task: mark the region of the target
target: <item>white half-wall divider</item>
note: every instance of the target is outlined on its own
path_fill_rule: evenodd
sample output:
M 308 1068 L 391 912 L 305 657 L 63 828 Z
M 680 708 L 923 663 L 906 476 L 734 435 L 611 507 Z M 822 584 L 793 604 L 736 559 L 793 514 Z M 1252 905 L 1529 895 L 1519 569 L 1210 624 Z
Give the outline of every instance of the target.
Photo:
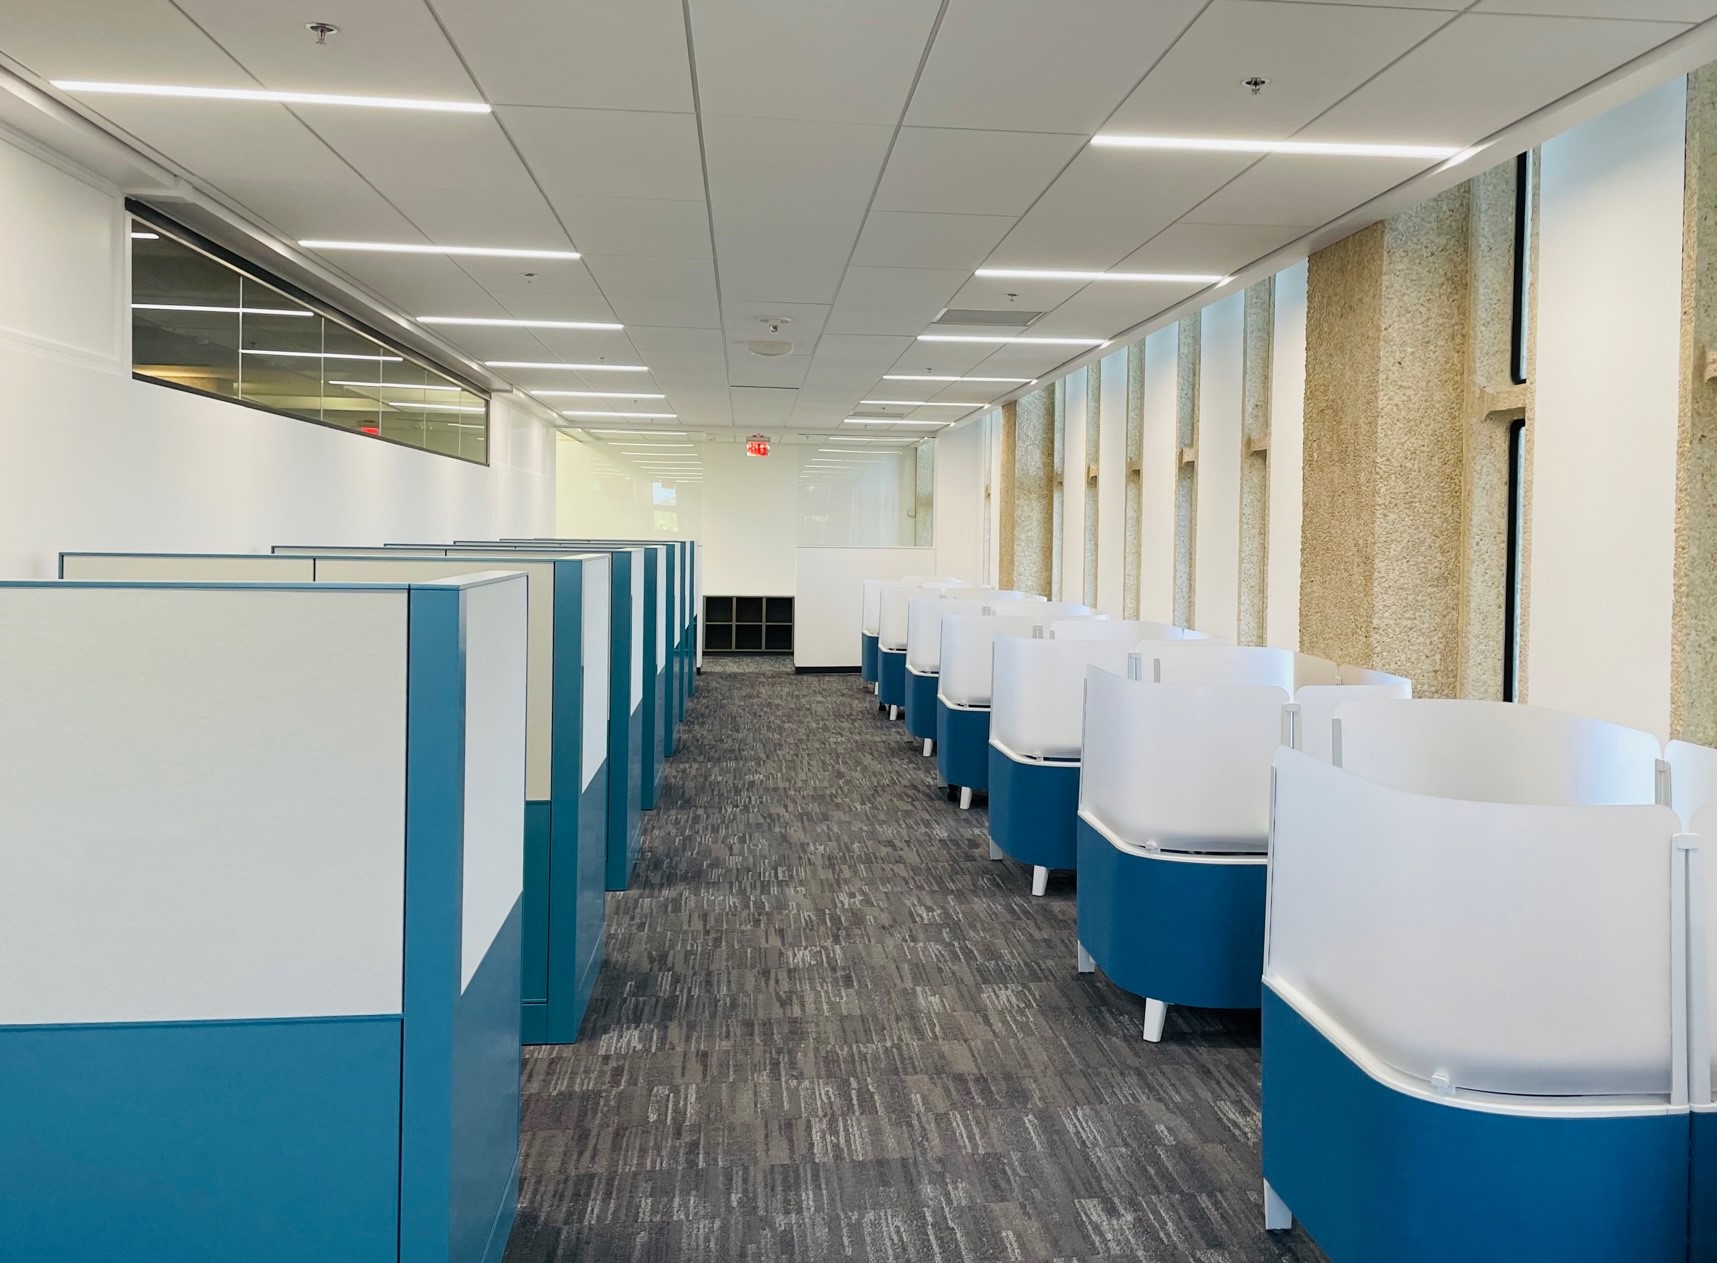
M 9 1187 L 0 1207 L 0 1240 L 20 1258 L 66 1257 L 68 1222 L 141 1258 L 451 1260 L 474 1258 L 510 1228 L 516 1204 L 528 596 L 522 576 L 490 571 L 447 580 L 320 583 L 286 580 L 0 582 L 0 790 L 6 840 L 0 848 L 0 1076 L 9 1097 L 0 1124 Z

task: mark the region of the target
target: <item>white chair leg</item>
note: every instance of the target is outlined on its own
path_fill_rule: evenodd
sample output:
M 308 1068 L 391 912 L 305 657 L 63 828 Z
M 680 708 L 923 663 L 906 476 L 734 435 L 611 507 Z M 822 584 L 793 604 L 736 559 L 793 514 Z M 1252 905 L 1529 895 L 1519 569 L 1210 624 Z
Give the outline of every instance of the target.
M 998 861 L 1004 859 L 1004 853 L 997 843 L 993 839 L 988 842 L 988 858 L 992 861 Z
M 888 708 L 888 717 L 891 722 L 896 721 L 899 717 L 900 707 L 891 704 Z
M 924 757 L 929 757 L 933 755 L 934 751 L 934 738 L 925 738 L 923 742 L 922 753 Z
M 1289 1208 L 1266 1180 L 1264 1184 L 1265 1226 L 1267 1231 L 1289 1231 L 1293 1225 L 1293 1217 Z
M 1077 973 L 1082 974 L 1095 973 L 1095 964 L 1094 959 L 1088 951 L 1084 948 L 1082 943 L 1077 943 Z
M 1033 866 L 1032 893 L 1034 897 L 1041 897 L 1046 894 L 1049 875 L 1049 869 L 1042 866 Z
M 1165 1002 L 1146 998 L 1143 1037 L 1146 1042 L 1157 1043 L 1161 1041 L 1164 1029 L 1168 1007 Z
M 961 787 L 960 791 L 959 810 L 969 810 L 973 797 L 973 791 L 971 787 Z M 995 856 L 992 858 L 999 858 L 999 856 Z

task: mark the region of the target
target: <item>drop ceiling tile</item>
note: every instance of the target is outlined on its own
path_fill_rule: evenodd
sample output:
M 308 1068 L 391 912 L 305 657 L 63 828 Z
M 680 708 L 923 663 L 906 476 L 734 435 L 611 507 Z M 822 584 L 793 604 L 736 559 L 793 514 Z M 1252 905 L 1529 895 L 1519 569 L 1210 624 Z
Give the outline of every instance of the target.
M 1053 134 L 907 127 L 900 131 L 872 208 L 878 210 L 1021 216 L 1086 142 L 1086 137 Z
M 868 0 L 861 4 L 807 4 L 800 0 L 693 0 L 691 13 L 701 107 L 707 114 L 894 125 L 899 119 L 939 7 L 935 0 Z
M 1269 156 L 1197 207 L 1190 217 L 1202 223 L 1256 224 L 1262 213 L 1281 220 L 1284 225 L 1323 224 L 1390 189 L 1431 165 L 1423 159 L 1333 157 L 1277 154 Z
M 499 119 L 543 189 L 554 194 L 695 201 L 704 199 L 703 171 L 696 118 L 688 114 L 609 110 L 506 107 L 498 111 Z
M 1217 224 L 1183 221 L 1169 227 L 1117 265 L 1117 270 L 1164 271 L 1229 275 L 1320 226 L 1315 224 L 1291 225 L 1257 224 Z
M 652 326 L 719 329 L 722 325 L 719 305 L 711 299 L 688 299 L 609 295 L 609 302 L 616 318 L 630 327 Z
M 1135 134 L 1281 138 L 1289 136 L 1451 19 L 1452 13 L 1433 10 L 1279 3 L 1275 0 L 1215 0 L 1105 124 L 1103 131 Z M 1270 82 L 1255 96 L 1240 80 L 1256 75 Z
M 1504 12 L 1513 14 L 1566 16 L 1688 22 L 1698 22 L 1717 14 L 1717 0 L 1637 0 L 1625 4 L 1612 0 L 1481 0 L 1473 7 L 1480 12 Z
M 371 188 L 354 177 L 350 180 L 311 185 L 296 180 L 226 179 L 220 185 L 222 191 L 261 221 L 293 239 L 328 237 L 379 240 L 411 240 L 414 234 L 413 225 Z
M 635 255 L 700 259 L 712 258 L 707 207 L 703 202 L 573 196 L 553 196 L 549 200 L 567 226 L 576 248 L 589 255 Z
M 1087 283 L 1082 281 L 1057 281 L 1011 278 L 983 278 L 973 277 L 953 297 L 947 305 L 954 308 L 998 311 L 1045 312 L 1053 309 L 1083 289 Z
M 970 270 L 980 265 L 1016 221 L 1008 216 L 947 215 L 906 212 L 872 211 L 867 217 L 852 261 L 854 265 L 939 270 Z
M 737 344 L 757 339 L 784 340 L 794 342 L 800 351 L 808 352 L 821 335 L 830 309 L 827 305 L 758 302 L 735 299 L 724 295 L 723 312 L 730 341 Z M 774 319 L 785 318 L 787 322 L 779 334 L 771 334 L 763 323 L 765 318 Z
M 639 350 L 645 354 L 652 367 L 666 367 L 671 362 L 688 355 L 711 356 L 725 364 L 725 342 L 720 330 L 685 329 L 648 327 L 640 327 L 631 331 Z
M 568 362 L 609 362 L 631 364 L 640 362 L 638 349 L 629 338 L 627 332 L 615 332 L 538 329 L 530 331 L 550 353 L 546 358 Z M 488 358 L 537 358 L 522 356 L 497 356 Z
M 435 9 L 489 100 L 499 103 L 549 106 L 690 112 L 692 108 L 691 77 L 681 0 L 511 0 L 436 0 Z
M 0 50 L 44 78 L 128 82 L 138 77 L 141 66 L 162 82 L 196 83 L 212 86 L 234 86 L 243 83 L 243 70 L 170 0 L 132 0 L 120 5 L 107 0 L 65 0 L 54 4 L 11 3 L 0 7 Z M 84 102 L 97 105 L 99 98 L 87 97 Z
M 1142 322 L 1171 306 L 1210 287 L 1202 284 L 1158 284 L 1126 285 L 1104 283 L 1092 285 L 1046 316 L 1031 328 L 1031 334 L 1046 336 L 1111 336 Z
M 779 424 L 792 415 L 798 392 L 791 389 L 760 389 L 737 386 L 731 390 L 731 413 L 735 422 L 742 425 L 761 424 Z
M 622 296 L 704 300 L 713 302 L 717 296 L 714 263 L 707 259 L 661 258 L 643 256 L 586 255 L 583 262 L 609 297 Z
M 832 249 L 820 254 L 805 256 L 785 252 L 752 254 L 724 251 L 719 262 L 723 298 L 779 306 L 785 304 L 826 305 L 832 303 L 840 284 L 845 262 L 844 252 L 837 255 Z
M 318 255 L 328 266 L 349 276 L 386 299 L 401 312 L 410 315 L 439 310 L 468 310 L 477 314 L 506 315 L 503 305 L 450 259 L 353 253 Z
M 891 367 L 897 359 L 914 345 L 913 339 L 899 336 L 873 336 L 838 334 L 831 331 L 820 340 L 814 358 L 812 376 L 849 376 L 858 382 L 860 390 Z
M 910 125 L 1093 134 L 1204 5 L 1204 0 L 1162 0 L 1146 5 L 1133 0 L 1082 0 L 1077 4 L 1046 4 L 1038 0 L 951 0 L 905 121 Z
M 510 189 L 499 182 L 453 189 L 406 187 L 383 189 L 389 199 L 418 226 L 427 239 L 444 244 L 516 246 L 564 250 L 572 245 L 550 206 L 527 180 L 521 179 Z M 521 272 L 529 269 L 530 260 L 518 260 Z
M 1460 146 L 1475 142 L 1679 34 L 1681 27 L 1647 22 L 1466 13 L 1444 27 L 1386 71 L 1341 102 L 1302 133 L 1304 139 L 1396 141 Z
M 283 106 L 263 103 L 244 103 L 243 126 L 214 125 L 207 103 L 180 99 L 92 95 L 86 102 L 92 112 L 215 186 L 232 179 L 357 184 L 358 178 L 321 139 Z
M 736 346 L 729 349 L 729 380 L 733 386 L 765 387 L 798 389 L 803 380 L 811 358 L 807 352 L 778 357 L 762 357 L 751 354 L 741 347 Z
M 946 375 L 974 373 L 979 365 L 997 349 L 993 344 L 957 343 L 937 343 L 914 341 L 904 349 L 890 368 L 890 372 Z M 1007 374 L 1029 376 L 1036 374 Z
M 602 291 L 582 260 L 502 259 L 460 257 L 456 265 L 490 293 L 499 296 L 521 293 L 560 296 L 598 295 Z
M 360 93 L 364 95 L 479 100 L 481 96 L 428 6 L 419 0 L 321 0 L 317 12 L 307 15 L 296 6 L 276 4 L 268 0 L 176 0 L 177 5 L 267 88 L 288 91 Z M 341 29 L 321 46 L 304 25 L 310 19 L 331 22 Z
M 963 270 L 849 267 L 827 325 L 831 331 L 849 334 L 915 334 L 936 318 L 968 275 Z

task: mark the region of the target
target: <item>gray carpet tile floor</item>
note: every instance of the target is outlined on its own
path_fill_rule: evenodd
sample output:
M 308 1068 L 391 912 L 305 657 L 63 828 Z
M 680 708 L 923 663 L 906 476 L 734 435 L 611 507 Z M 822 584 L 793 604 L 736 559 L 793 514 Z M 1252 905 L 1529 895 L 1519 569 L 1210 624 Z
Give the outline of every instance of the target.
M 633 890 L 608 896 L 607 960 L 579 1044 L 526 1050 L 520 1211 L 506 1263 L 1027 1263 L 1121 1259 L 1229 1263 L 1323 1258 L 1302 1234 L 1265 1235 L 1258 1164 L 1259 1060 L 1257 1015 L 1172 1009 L 1162 1045 L 1141 1041 L 1142 1002 L 1097 977 L 1076 975 L 1072 876 L 1056 874 L 1044 899 L 1030 897 L 1028 869 L 987 859 L 986 815 L 950 805 L 916 743 L 878 714 L 855 675 L 796 676 L 784 660 L 710 657 L 668 768 L 660 808 L 647 814 Z

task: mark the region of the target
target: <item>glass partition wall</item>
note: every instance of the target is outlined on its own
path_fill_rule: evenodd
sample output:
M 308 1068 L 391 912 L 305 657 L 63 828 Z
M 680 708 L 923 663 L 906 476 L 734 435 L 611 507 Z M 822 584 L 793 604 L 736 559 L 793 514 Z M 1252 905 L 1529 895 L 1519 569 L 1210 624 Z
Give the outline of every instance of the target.
M 285 289 L 261 280 L 164 225 L 135 218 L 131 221 L 132 331 L 133 373 L 139 378 L 478 463 L 487 461 L 488 400 L 470 386 L 359 330 Z

